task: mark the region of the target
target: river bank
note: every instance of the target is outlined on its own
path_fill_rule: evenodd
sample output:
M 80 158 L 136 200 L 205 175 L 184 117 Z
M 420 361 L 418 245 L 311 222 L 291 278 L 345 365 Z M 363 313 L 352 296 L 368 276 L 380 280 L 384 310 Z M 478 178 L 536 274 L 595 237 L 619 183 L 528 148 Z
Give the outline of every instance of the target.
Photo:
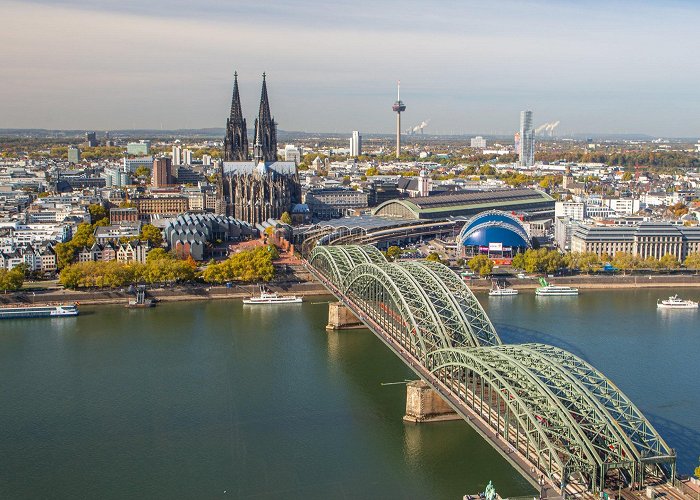
M 548 282 L 558 285 L 568 285 L 583 289 L 619 289 L 652 288 L 695 287 L 700 287 L 700 275 L 629 275 L 625 276 L 589 275 L 581 276 L 567 276 L 546 278 Z M 538 278 L 534 277 L 522 279 L 495 275 L 494 279 L 501 281 L 505 280 L 512 287 L 518 289 L 534 289 L 540 286 Z M 491 288 L 491 279 L 477 278 L 467 282 L 469 287 L 476 290 L 483 290 Z
M 547 278 L 550 282 L 559 285 L 568 285 L 583 289 L 618 289 L 700 287 L 700 275 L 652 275 L 612 276 L 590 275 Z M 28 288 L 20 291 L 0 295 L 0 304 L 22 304 L 58 302 L 79 302 L 83 304 L 125 304 L 134 295 L 125 288 L 96 290 L 67 290 L 62 288 L 36 289 Z M 235 284 L 231 287 L 196 284 L 169 287 L 154 287 L 147 290 L 148 297 L 164 302 L 173 302 L 199 300 L 241 299 L 260 293 L 258 284 L 246 285 Z M 305 297 L 330 294 L 321 284 L 313 280 L 310 274 L 295 270 L 294 281 L 285 281 L 275 282 L 265 285 L 272 291 L 282 294 L 294 294 Z M 505 280 L 510 287 L 523 290 L 534 289 L 540 286 L 537 277 L 521 279 L 504 276 L 494 276 L 500 281 Z M 467 286 L 476 291 L 488 290 L 491 286 L 491 279 L 478 278 L 467 281 Z
M 0 296 L 0 304 L 21 304 L 65 302 L 77 302 L 88 305 L 107 304 L 126 304 L 129 299 L 135 296 L 126 289 L 90 290 L 69 290 L 61 289 L 34 291 L 22 291 L 4 294 Z M 147 298 L 153 298 L 160 302 L 176 302 L 200 300 L 240 299 L 259 294 L 259 285 L 236 285 L 232 287 L 218 286 L 178 286 L 163 288 L 147 288 Z M 283 294 L 293 294 L 305 297 L 323 295 L 328 295 L 327 291 L 320 283 L 312 282 L 302 282 L 298 283 L 275 283 L 266 285 L 269 290 Z

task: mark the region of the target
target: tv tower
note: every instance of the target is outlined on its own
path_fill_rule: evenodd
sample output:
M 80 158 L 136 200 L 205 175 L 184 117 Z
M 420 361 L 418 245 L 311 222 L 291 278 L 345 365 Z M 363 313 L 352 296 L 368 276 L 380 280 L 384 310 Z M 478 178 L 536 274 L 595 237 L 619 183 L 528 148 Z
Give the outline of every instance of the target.
M 397 98 L 396 102 L 392 106 L 393 111 L 397 113 L 396 138 L 396 156 L 397 160 L 400 156 L 401 138 L 401 112 L 405 111 L 406 106 L 400 99 L 400 80 L 397 83 Z

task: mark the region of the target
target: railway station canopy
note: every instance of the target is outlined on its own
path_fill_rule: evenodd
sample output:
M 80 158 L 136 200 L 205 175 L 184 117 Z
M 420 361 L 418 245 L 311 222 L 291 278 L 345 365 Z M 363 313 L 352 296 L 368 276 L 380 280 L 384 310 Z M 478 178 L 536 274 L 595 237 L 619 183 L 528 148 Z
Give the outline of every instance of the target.
M 494 210 L 500 210 L 526 214 L 527 218 L 540 218 L 553 216 L 555 200 L 547 194 L 541 191 L 533 189 L 502 189 L 485 191 L 469 191 L 440 194 L 424 197 L 389 200 L 381 204 L 374 209 L 373 214 L 378 216 L 411 219 L 445 219 L 449 217 L 459 217 L 472 216 L 485 211 Z

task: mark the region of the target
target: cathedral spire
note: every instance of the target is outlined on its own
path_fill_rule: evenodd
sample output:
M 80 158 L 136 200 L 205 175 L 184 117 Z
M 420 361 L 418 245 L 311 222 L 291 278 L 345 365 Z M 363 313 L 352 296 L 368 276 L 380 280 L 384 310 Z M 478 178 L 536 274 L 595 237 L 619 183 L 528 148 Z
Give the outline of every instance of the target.
M 237 76 L 237 72 L 234 72 L 234 82 L 231 105 L 230 115 L 226 123 L 226 134 L 224 140 L 224 161 L 244 161 L 248 160 L 248 141 L 246 125 L 246 120 L 243 118 L 238 86 Z
M 258 117 L 255 122 L 255 141 L 258 142 L 262 150 L 262 157 L 265 162 L 273 162 L 277 160 L 277 151 L 276 124 L 271 116 L 266 83 L 266 75 L 264 72 L 261 93 L 261 97 Z
M 230 120 L 235 123 L 239 122 L 243 120 L 241 103 L 240 102 L 239 90 L 237 78 L 237 70 L 234 74 L 234 82 L 230 114 Z

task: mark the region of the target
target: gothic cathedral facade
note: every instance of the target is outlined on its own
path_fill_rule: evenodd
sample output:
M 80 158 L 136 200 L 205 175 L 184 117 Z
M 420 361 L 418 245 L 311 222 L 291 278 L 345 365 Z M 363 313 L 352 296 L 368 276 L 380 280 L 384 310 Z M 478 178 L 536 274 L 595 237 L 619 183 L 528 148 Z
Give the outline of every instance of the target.
M 226 135 L 224 139 L 224 159 L 221 169 L 221 189 L 226 207 L 226 214 L 255 225 L 270 219 L 279 219 L 285 211 L 289 212 L 294 204 L 301 202 L 301 189 L 296 162 L 277 161 L 277 147 L 276 124 L 270 112 L 265 75 L 263 77 L 259 114 L 255 121 L 253 156 L 251 160 L 249 153 L 246 121 L 243 117 L 238 87 L 237 74 L 235 72 L 232 101 L 230 115 L 226 123 Z

